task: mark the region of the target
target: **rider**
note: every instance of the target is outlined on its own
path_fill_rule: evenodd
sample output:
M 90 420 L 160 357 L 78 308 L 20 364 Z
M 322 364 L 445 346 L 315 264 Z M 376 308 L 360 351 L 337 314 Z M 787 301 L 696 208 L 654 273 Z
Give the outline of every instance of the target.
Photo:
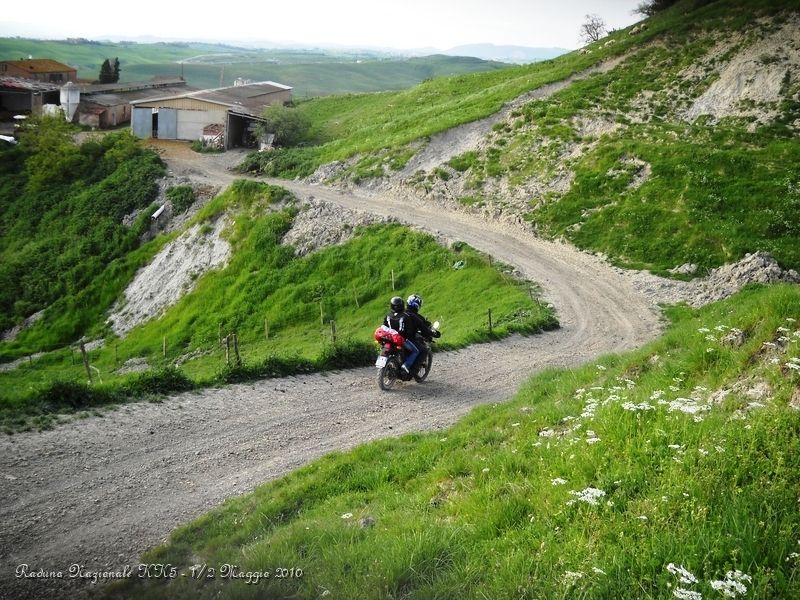
M 410 369 L 419 354 L 419 350 L 416 344 L 412 340 L 416 333 L 417 329 L 416 327 L 409 329 L 410 322 L 408 317 L 409 313 L 404 312 L 404 303 L 401 297 L 395 295 L 390 302 L 390 313 L 386 315 L 383 325 L 399 333 L 404 339 L 403 347 L 407 350 L 407 358 L 401 367 L 406 373 L 410 373 Z
M 405 330 L 404 334 L 411 338 L 415 339 L 418 334 L 425 338 L 437 338 L 441 336 L 441 333 L 431 327 L 431 323 L 418 312 L 424 302 L 418 294 L 413 294 L 408 297 L 406 304 L 407 309 L 405 313 L 406 319 L 404 323 Z M 410 367 L 413 361 L 408 365 Z

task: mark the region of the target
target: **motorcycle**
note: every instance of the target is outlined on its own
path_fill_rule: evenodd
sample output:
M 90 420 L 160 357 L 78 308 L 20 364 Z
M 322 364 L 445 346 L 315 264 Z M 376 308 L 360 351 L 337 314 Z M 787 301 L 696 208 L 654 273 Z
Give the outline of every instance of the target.
M 392 388 L 396 380 L 409 381 L 413 378 L 418 383 L 422 383 L 429 375 L 432 364 L 432 357 L 431 346 L 434 342 L 432 338 L 418 335 L 415 342 L 420 352 L 409 373 L 400 368 L 406 359 L 407 352 L 402 345 L 393 340 L 387 339 L 381 343 L 381 352 L 376 361 L 375 365 L 378 370 L 378 382 L 380 389 L 386 391 Z M 437 320 L 431 327 L 436 333 L 439 329 L 440 324 Z

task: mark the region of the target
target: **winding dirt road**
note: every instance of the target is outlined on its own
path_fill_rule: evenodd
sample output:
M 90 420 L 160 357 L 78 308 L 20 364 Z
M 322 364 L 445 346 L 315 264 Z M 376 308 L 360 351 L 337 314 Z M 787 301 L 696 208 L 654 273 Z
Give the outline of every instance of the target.
M 601 261 L 565 245 L 542 241 L 505 225 L 378 193 L 346 192 L 294 182 L 278 182 L 302 198 L 310 195 L 340 205 L 395 217 L 445 238 L 461 240 L 519 269 L 525 277 L 542 284 L 547 300 L 556 306 L 562 329 L 531 337 L 514 336 L 504 341 L 436 355 L 430 379 L 425 385 L 405 384 L 388 393 L 378 392 L 374 368 L 286 378 L 177 395 L 160 404 L 137 404 L 41 432 L 0 437 L 0 598 L 67 598 L 96 589 L 98 584 L 69 578 L 69 565 L 83 565 L 89 572 L 137 565 L 142 552 L 165 539 L 172 529 L 226 500 L 334 450 L 342 450 L 376 438 L 447 427 L 478 404 L 499 402 L 510 398 L 525 379 L 544 367 L 577 365 L 607 353 L 638 347 L 658 335 L 661 320 L 655 307 L 633 289 L 628 279 Z M 193 155 L 189 163 L 167 155 L 172 172 L 224 186 L 234 178 L 214 156 Z M 64 578 L 16 578 L 15 569 L 27 563 L 29 573 L 61 571 Z

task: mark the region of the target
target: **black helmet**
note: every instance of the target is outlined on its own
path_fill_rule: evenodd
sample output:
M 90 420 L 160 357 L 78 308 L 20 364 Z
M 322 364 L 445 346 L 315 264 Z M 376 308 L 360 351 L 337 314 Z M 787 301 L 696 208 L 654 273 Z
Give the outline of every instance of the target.
M 390 307 L 392 311 L 397 312 L 402 312 L 404 309 L 404 302 L 402 298 L 398 296 L 396 296 L 391 299 L 390 303 Z

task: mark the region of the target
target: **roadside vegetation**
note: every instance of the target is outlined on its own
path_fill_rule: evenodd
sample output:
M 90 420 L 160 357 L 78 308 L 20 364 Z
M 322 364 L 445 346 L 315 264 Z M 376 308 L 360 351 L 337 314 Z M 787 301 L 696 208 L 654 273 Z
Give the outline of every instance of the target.
M 726 597 L 787 598 L 799 595 L 800 518 L 796 510 L 800 457 L 796 407 L 800 401 L 800 293 L 796 285 L 746 289 L 734 298 L 696 311 L 678 307 L 670 312 L 673 323 L 662 338 L 631 354 L 605 357 L 580 369 L 548 371 L 531 379 L 511 402 L 478 408 L 449 430 L 372 442 L 345 453 L 335 453 L 224 505 L 174 532 L 168 542 L 145 555 L 144 562 L 172 565 L 184 578 L 128 581 L 108 596 L 131 598 L 307 598 L 330 597 L 389 598 L 473 597 L 477 589 L 490 598 L 653 598 Z M 225 578 L 218 566 L 233 565 L 241 578 Z M 200 567 L 216 568 L 213 580 Z

